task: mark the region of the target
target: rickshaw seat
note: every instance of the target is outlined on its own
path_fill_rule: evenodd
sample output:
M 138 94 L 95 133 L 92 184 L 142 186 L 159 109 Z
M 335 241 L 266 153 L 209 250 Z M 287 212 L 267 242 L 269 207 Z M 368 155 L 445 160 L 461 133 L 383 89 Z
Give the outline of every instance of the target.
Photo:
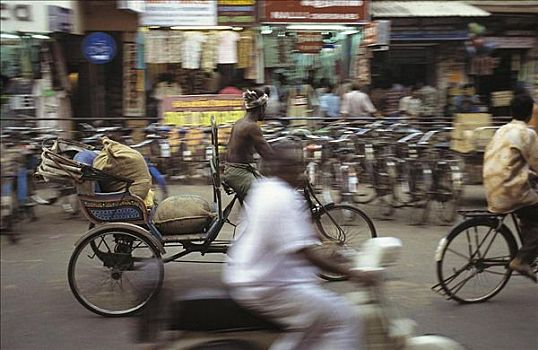
M 148 210 L 142 199 L 127 192 L 114 192 L 110 193 L 79 194 L 79 198 L 83 212 L 89 221 L 95 224 L 106 222 L 127 222 L 140 225 L 144 225 L 148 223 Z

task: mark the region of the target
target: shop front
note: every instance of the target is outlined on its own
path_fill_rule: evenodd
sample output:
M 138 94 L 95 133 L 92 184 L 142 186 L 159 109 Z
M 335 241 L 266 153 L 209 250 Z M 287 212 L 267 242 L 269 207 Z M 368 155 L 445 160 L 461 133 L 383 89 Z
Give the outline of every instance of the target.
M 70 80 L 73 86 L 74 115 L 81 122 L 91 118 L 99 118 L 99 121 L 91 121 L 97 126 L 115 124 L 126 124 L 131 127 L 130 122 L 123 123 L 120 118 L 127 117 L 145 117 L 145 102 L 143 70 L 138 69 L 140 63 L 137 59 L 137 48 L 136 44 L 139 13 L 127 6 L 121 6 L 123 2 L 89 0 L 81 2 L 81 9 L 83 21 L 84 36 L 77 38 L 63 46 L 66 53 Z
M 261 5 L 260 12 L 261 31 L 263 42 L 266 83 L 275 86 L 280 96 L 284 96 L 283 103 L 287 104 L 287 117 L 306 117 L 316 115 L 317 98 L 314 88 L 341 84 L 348 79 L 357 79 L 358 74 L 362 74 L 366 83 L 369 79 L 369 69 L 364 69 L 359 73 L 359 67 L 369 67 L 369 59 L 358 62 L 363 52 L 358 50 L 363 37 L 362 27 L 369 21 L 369 1 L 283 1 L 267 0 Z
M 532 93 L 538 86 L 536 78 L 537 66 L 538 61 L 536 55 L 538 43 L 537 37 L 538 33 L 538 13 L 519 13 L 516 7 L 511 15 L 505 14 L 493 13 L 492 18 L 482 23 L 485 29 L 482 39 L 483 45 L 491 48 L 490 52 L 480 61 L 470 63 L 478 63 L 478 66 L 472 65 L 469 73 L 476 83 L 481 95 L 485 97 L 493 114 L 499 116 L 509 116 L 509 104 L 514 90 L 519 87 L 525 87 Z
M 375 88 L 388 89 L 397 86 L 409 88 L 413 86 L 417 87 L 424 86 L 431 91 L 436 91 L 436 100 L 433 114 L 437 115 L 450 113 L 451 103 L 461 91 L 460 87 L 469 82 L 465 44 L 469 39 L 468 24 L 479 19 L 486 18 L 490 15 L 488 12 L 462 1 L 445 2 L 435 1 L 377 1 L 372 4 L 372 18 L 391 20 L 390 46 L 388 50 L 374 51 L 372 55 L 372 84 Z
M 80 31 L 79 12 L 75 1 L 11 1 L 1 3 L 1 30 L 0 39 L 2 82 L 2 125 L 21 125 L 29 123 L 24 118 L 36 118 L 34 125 L 58 128 L 68 131 L 72 128 L 69 122 L 56 120 L 59 118 L 71 118 L 70 87 L 66 73 L 65 58 L 60 46 L 65 37 L 72 36 Z
M 183 95 L 215 94 L 227 87 L 236 89 L 263 82 L 263 66 L 257 55 L 260 49 L 259 34 L 256 29 L 257 19 L 257 0 L 226 0 L 212 1 L 208 0 L 189 3 L 184 1 L 156 1 L 146 2 L 144 12 L 140 18 L 139 31 L 144 49 L 144 58 L 147 77 L 148 113 L 157 119 L 163 117 L 162 106 L 165 97 Z

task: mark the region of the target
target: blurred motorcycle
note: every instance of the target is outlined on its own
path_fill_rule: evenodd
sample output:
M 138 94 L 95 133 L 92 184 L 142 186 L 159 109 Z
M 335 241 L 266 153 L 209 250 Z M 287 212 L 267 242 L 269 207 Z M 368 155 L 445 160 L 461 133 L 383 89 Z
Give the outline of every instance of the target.
M 250 349 L 267 349 L 280 333 L 284 331 L 282 327 L 240 306 L 223 290 L 205 290 L 193 290 L 175 300 L 164 291 L 140 316 L 136 335 L 138 343 L 152 343 L 154 349 L 221 349 Z M 360 314 L 363 321 L 365 349 L 434 350 L 464 350 L 463 346 L 450 338 L 434 335 L 414 336 L 415 321 L 401 318 L 385 296 L 382 281 L 378 285 L 346 294 L 348 298 L 355 307 L 355 311 Z M 382 237 L 367 240 L 358 254 L 354 257 L 356 269 L 379 272 L 380 277 L 387 266 L 395 264 L 401 250 L 401 240 L 390 237 Z

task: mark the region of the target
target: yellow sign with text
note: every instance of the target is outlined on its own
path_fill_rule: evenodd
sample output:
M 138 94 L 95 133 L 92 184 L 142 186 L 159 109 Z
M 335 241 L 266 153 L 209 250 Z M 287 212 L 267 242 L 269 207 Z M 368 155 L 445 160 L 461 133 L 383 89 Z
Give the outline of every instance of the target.
M 167 98 L 163 102 L 163 123 L 168 125 L 183 126 L 211 126 L 211 117 L 214 117 L 217 124 L 222 124 L 233 123 L 241 118 L 245 115 L 244 102 L 241 95 L 200 95 L 198 96 L 175 96 Z
M 216 124 L 222 124 L 233 123 L 243 117 L 246 111 L 216 111 L 214 112 L 164 112 L 164 124 L 168 125 L 185 126 L 211 126 L 211 117 L 215 117 Z

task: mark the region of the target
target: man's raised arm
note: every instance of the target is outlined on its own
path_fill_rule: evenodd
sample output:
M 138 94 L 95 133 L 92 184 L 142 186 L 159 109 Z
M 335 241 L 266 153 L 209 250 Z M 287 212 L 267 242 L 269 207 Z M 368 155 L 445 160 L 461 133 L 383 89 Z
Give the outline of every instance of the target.
M 272 149 L 263 136 L 261 129 L 257 124 L 253 124 L 249 129 L 249 133 L 252 139 L 254 147 L 258 153 L 262 158 L 267 159 L 273 156 L 273 151 Z

